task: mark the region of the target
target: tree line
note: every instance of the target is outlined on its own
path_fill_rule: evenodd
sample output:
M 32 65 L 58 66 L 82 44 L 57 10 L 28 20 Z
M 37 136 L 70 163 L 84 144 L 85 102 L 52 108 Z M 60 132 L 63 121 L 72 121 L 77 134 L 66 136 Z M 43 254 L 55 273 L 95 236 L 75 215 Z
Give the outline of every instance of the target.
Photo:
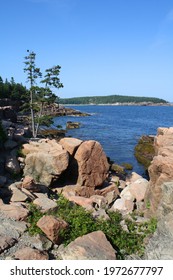
M 60 98 L 59 101 L 60 104 L 102 104 L 107 104 L 126 103 L 167 103 L 167 101 L 163 99 L 152 97 L 142 97 L 132 96 L 114 95 L 109 95 L 107 96 L 93 96 L 83 97 L 65 98 Z
M 13 77 L 12 76 L 9 82 L 8 79 L 3 80 L 3 79 L 0 75 L 0 99 L 5 99 L 7 98 L 12 100 L 15 101 L 23 100 L 25 102 L 28 98 L 28 91 L 26 87 L 20 83 L 16 83 Z

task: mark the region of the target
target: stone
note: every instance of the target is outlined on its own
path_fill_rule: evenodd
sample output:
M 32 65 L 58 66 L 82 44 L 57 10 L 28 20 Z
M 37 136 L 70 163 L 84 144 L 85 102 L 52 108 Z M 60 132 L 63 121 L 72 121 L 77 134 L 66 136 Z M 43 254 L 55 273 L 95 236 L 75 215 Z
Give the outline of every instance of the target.
M 129 200 L 133 201 L 134 200 L 134 196 L 132 194 L 130 190 L 130 186 L 126 186 L 128 187 L 125 187 L 122 191 L 120 195 L 120 197 L 126 199 L 124 200 Z
M 137 180 L 142 178 L 143 177 L 135 172 L 133 172 L 129 175 L 131 176 L 127 176 L 126 181 L 128 183 L 132 183 L 136 181 Z
M 105 196 L 106 201 L 108 205 L 108 206 L 112 205 L 112 203 L 116 200 L 118 196 L 116 192 L 117 191 L 110 191 L 112 192 L 108 192 Z
M 0 254 L 4 251 L 8 249 L 14 245 L 17 241 L 13 238 L 5 236 L 1 236 L 0 234 Z
M 16 157 L 17 156 L 7 156 L 6 158 L 5 167 L 6 171 L 10 173 L 11 174 L 20 174 L 21 170 L 20 165 Z
M 134 208 L 134 204 L 132 200 L 126 200 L 126 199 L 122 197 L 122 198 L 117 199 L 114 203 L 110 209 L 110 211 L 119 211 L 124 215 L 125 215 L 132 212 Z
M 11 150 L 17 147 L 18 145 L 18 143 L 16 141 L 8 139 L 4 144 L 5 149 L 7 150 Z
M 4 176 L 0 176 L 0 187 L 3 187 L 7 181 L 7 178 Z
M 79 128 L 80 127 L 80 123 L 78 122 L 74 122 L 68 121 L 66 124 L 66 129 L 72 129 Z
M 119 184 L 119 180 L 120 180 L 118 176 L 114 175 L 112 175 L 111 178 L 111 182 L 115 183 L 118 187 Z
M 172 147 L 173 139 L 173 128 L 158 128 L 157 137 L 156 135 L 154 143 L 155 151 L 155 156 L 148 170 L 150 179 L 148 188 L 145 197 L 145 204 L 148 205 L 145 215 L 148 216 L 159 216 L 159 212 L 158 209 L 162 196 L 162 189 L 161 187 L 164 183 L 173 181 L 173 151 Z
M 141 178 L 137 180 L 129 185 L 129 190 L 132 195 L 137 202 L 139 202 L 143 200 L 144 200 L 147 189 L 149 184 L 148 180 L 144 179 L 145 178 Z
M 106 155 L 105 154 L 99 142 L 91 140 L 87 141 L 84 141 L 79 147 L 74 157 L 77 162 L 78 168 L 78 174 L 77 183 L 82 186 L 90 187 L 91 188 L 95 188 L 101 186 L 106 179 L 108 175 L 109 166 Z
M 30 144 L 25 144 L 24 147 L 24 151 L 25 153 L 27 148 L 27 153 L 25 161 L 24 175 L 27 176 L 32 176 L 36 182 L 40 183 L 46 186 L 50 186 L 53 180 L 58 179 L 62 173 L 64 171 L 67 169 L 69 162 L 69 157 L 68 152 L 64 150 L 60 144 L 59 144 L 54 140 L 41 141 L 41 140 L 36 143 L 34 142 L 30 142 Z
M 45 193 L 48 192 L 48 188 L 45 186 L 35 183 L 34 179 L 32 179 L 34 178 L 30 176 L 26 176 L 23 180 L 22 184 L 22 188 L 27 190 L 33 193 L 33 192 L 35 193 L 39 192 L 37 193 L 41 192 Z
M 49 258 L 48 253 L 44 251 L 39 251 L 39 250 L 28 247 L 24 247 L 26 248 L 19 249 L 19 250 L 15 252 L 14 257 L 15 255 L 15 259 L 22 260 L 48 260 Z
M 90 198 L 88 198 L 76 195 L 72 195 L 68 196 L 67 193 L 66 193 L 65 197 L 70 201 L 75 203 L 80 206 L 86 209 L 86 210 L 90 210 L 94 209 L 93 206 L 93 200 Z
M 61 242 L 62 237 L 60 235 L 60 231 L 65 230 L 68 226 L 68 224 L 63 220 L 50 215 L 48 216 L 44 216 L 37 222 L 37 226 L 41 229 L 52 242 L 56 244 L 60 244 Z
M 166 182 L 160 187 L 161 191 L 161 195 L 157 210 L 157 228 L 154 234 L 149 240 L 148 244 L 146 245 L 145 256 L 146 259 L 153 259 L 172 260 L 173 258 L 173 182 Z
M 125 200 L 124 198 L 118 198 L 114 203 L 110 209 L 110 211 L 116 211 L 117 210 L 121 212 L 124 211 L 126 211 Z
M 110 218 L 108 214 L 106 213 L 105 209 L 100 208 L 96 210 L 91 213 L 95 220 L 96 219 L 110 220 Z
M 61 247 L 58 251 L 58 252 L 60 256 L 63 260 L 115 260 L 116 258 L 116 252 L 113 248 L 109 241 L 106 238 L 105 234 L 101 231 L 95 231 L 78 238 L 73 241 L 68 245 L 64 248 Z
M 10 218 L 7 218 L 4 214 L 4 217 L 1 213 L 0 218 L 0 236 L 4 236 L 12 238 L 18 241 L 18 240 L 23 233 L 27 230 L 27 223 L 23 221 L 16 221 Z
M 10 201 L 13 202 L 24 202 L 28 200 L 28 196 L 26 194 L 16 187 L 13 187 L 12 191 L 12 195 Z
M 81 144 L 84 141 L 74 138 L 69 137 L 66 137 L 62 138 L 59 142 L 60 146 L 61 144 L 62 146 L 65 150 L 69 152 L 69 154 L 73 156 L 78 148 Z
M 103 196 L 99 195 L 94 195 L 90 197 L 90 199 L 92 202 L 92 206 L 96 209 L 102 208 L 105 209 L 107 205 L 107 201 L 106 200 Z
M 0 212 L 1 212 L 6 216 L 15 220 L 20 220 L 22 221 L 27 219 L 25 218 L 27 218 L 29 214 L 29 210 L 23 207 L 22 204 L 18 203 L 14 203 L 14 202 L 10 204 L 4 204 L 0 205 Z
M 110 192 L 114 191 L 117 196 L 121 195 L 120 194 L 119 190 L 115 183 L 114 182 L 110 182 L 106 187 L 100 189 L 99 192 L 100 195 L 105 196 Z
M 37 205 L 40 209 L 42 213 L 45 213 L 49 211 L 53 211 L 57 210 L 57 203 L 54 201 L 48 198 L 47 198 L 45 194 L 39 194 L 39 197 L 34 200 L 33 203 L 33 204 Z

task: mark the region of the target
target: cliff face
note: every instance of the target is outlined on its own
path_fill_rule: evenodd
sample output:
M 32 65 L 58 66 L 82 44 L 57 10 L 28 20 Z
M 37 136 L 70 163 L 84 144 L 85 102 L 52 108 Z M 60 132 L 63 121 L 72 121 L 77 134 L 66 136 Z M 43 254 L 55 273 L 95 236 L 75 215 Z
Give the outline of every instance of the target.
M 159 128 L 157 135 L 155 138 L 155 144 L 154 142 L 156 156 L 154 158 L 149 169 L 150 180 L 148 190 L 145 197 L 145 205 L 148 205 L 148 209 L 145 216 L 156 216 L 158 221 L 157 226 L 157 230 L 149 241 L 146 247 L 145 255 L 145 259 L 154 259 L 173 260 L 173 128 Z
M 159 211 L 158 209 L 162 199 L 163 193 L 161 186 L 165 183 L 168 182 L 173 182 L 173 129 L 172 127 L 170 128 L 158 128 L 158 132 L 156 137 L 155 138 L 154 142 L 155 152 L 155 156 L 149 168 L 149 173 L 150 179 L 149 186 L 145 199 L 146 205 L 148 205 L 148 209 L 146 215 L 150 215 L 148 216 L 154 215 L 158 217 L 159 217 Z

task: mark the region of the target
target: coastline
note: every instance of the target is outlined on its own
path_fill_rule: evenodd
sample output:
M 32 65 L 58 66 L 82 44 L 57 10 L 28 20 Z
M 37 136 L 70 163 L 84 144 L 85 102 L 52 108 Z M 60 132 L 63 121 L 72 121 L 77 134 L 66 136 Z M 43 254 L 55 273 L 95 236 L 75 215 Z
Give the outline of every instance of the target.
M 140 103 L 114 103 L 98 104 L 93 103 L 85 104 L 60 104 L 60 106 L 65 106 L 63 107 L 68 106 L 173 106 L 173 103 L 152 103 L 142 102 Z

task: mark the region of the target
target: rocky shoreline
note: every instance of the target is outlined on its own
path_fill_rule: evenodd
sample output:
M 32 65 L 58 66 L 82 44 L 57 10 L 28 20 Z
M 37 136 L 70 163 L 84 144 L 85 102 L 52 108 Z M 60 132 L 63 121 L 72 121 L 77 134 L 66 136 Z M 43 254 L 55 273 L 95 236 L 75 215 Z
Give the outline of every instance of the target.
M 144 239 L 145 249 L 143 253 L 127 251 L 124 255 L 124 259 L 173 259 L 173 247 L 173 228 L 172 224 L 173 206 L 172 200 L 173 194 L 173 166 L 172 162 L 173 154 L 172 146 L 173 136 L 173 128 L 159 128 L 158 133 L 154 140 L 155 156 L 149 168 L 149 181 L 134 172 L 122 179 L 111 169 L 101 145 L 96 141 L 83 141 L 79 139 L 64 137 L 59 140 L 45 138 L 32 142 L 29 137 L 30 132 L 27 126 L 9 121 L 3 120 L 2 124 L 7 136 L 5 140 L 1 141 L 0 186 L 0 259 L 112 259 L 120 258 L 115 248 L 113 236 L 108 236 L 104 226 L 96 227 L 101 218 L 107 224 L 111 219 L 111 215 L 116 215 L 117 211 L 121 214 L 120 231 L 116 236 L 120 238 L 119 253 L 123 252 L 122 241 L 118 234 L 125 236 L 132 233 L 128 223 L 133 222 L 134 232 L 137 239 L 139 235 L 137 232 L 140 228 L 148 237 Z M 71 211 L 77 206 L 92 214 L 92 230 L 73 239 L 68 245 L 64 246 L 61 232 L 64 231 L 64 236 L 69 227 L 73 230 L 70 224 L 70 220 L 60 217 L 60 209 L 59 202 L 62 195 L 70 203 Z M 149 226 L 152 218 L 157 218 L 158 222 L 157 228 L 154 234 L 150 236 Z M 31 237 L 29 230 L 32 226 L 34 214 L 36 213 L 38 208 L 38 215 L 34 225 L 35 235 Z M 78 227 L 82 229 L 82 224 Z

